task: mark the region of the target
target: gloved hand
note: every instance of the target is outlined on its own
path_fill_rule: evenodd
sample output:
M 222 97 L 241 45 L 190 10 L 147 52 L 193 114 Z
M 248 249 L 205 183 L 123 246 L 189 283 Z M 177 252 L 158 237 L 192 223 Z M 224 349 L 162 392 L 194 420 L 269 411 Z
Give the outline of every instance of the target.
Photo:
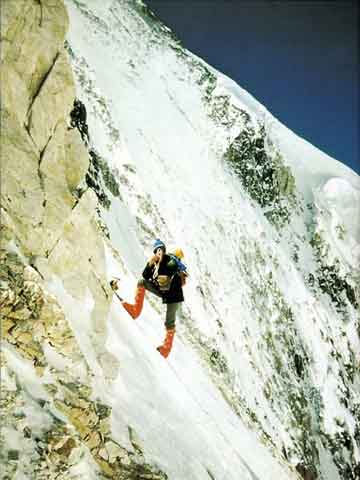
M 159 260 L 158 256 L 154 255 L 148 260 L 148 264 L 151 266 L 155 265 Z

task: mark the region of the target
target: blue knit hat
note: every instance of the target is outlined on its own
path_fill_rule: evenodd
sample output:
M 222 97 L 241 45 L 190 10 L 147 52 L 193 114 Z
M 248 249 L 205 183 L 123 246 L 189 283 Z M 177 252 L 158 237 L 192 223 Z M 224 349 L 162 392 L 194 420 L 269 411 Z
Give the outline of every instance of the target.
M 162 248 L 164 251 L 165 253 L 166 251 L 166 247 L 164 243 L 159 239 L 156 239 L 153 245 L 153 252 L 155 253 L 158 248 Z

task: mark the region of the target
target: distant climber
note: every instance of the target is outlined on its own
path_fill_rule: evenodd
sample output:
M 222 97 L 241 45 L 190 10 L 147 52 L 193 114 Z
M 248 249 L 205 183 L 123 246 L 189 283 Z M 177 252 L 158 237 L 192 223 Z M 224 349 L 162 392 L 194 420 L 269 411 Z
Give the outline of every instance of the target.
M 185 284 L 188 275 L 186 267 L 182 261 L 184 255 L 182 250 L 178 248 L 173 254 L 167 254 L 165 245 L 161 240 L 157 239 L 153 246 L 153 255 L 147 263 L 142 274 L 142 278 L 138 282 L 135 294 L 135 300 L 133 304 L 122 301 L 122 305 L 132 318 L 136 319 L 142 311 L 145 293 L 145 289 L 161 298 L 163 303 L 167 305 L 165 325 L 166 331 L 166 336 L 162 345 L 156 348 L 161 355 L 167 358 L 172 348 L 175 331 L 176 313 L 179 307 L 180 303 L 184 301 L 183 290 L 182 288 Z M 110 284 L 114 291 L 118 289 L 117 280 L 112 280 Z

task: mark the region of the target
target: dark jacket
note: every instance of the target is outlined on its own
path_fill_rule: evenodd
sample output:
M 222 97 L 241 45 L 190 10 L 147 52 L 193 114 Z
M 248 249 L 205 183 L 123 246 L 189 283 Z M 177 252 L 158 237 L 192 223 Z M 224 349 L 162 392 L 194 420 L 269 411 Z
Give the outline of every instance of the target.
M 175 260 L 165 253 L 159 265 L 158 275 L 164 275 L 168 276 L 171 281 L 169 290 L 161 292 L 161 296 L 163 300 L 163 304 L 183 302 L 184 300 L 181 277 L 178 271 L 178 266 Z M 153 277 L 155 270 L 155 265 L 151 265 L 150 266 L 148 262 L 142 274 L 144 279 L 152 282 L 160 290 L 159 285 L 156 278 Z

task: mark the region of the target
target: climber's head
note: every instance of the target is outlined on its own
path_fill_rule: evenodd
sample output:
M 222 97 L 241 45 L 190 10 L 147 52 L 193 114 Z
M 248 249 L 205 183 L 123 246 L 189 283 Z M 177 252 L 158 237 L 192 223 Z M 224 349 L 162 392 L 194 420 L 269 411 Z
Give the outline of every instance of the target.
M 159 262 L 163 257 L 163 256 L 166 252 L 166 247 L 164 243 L 159 239 L 156 239 L 153 245 L 153 251 Z
M 156 239 L 153 245 L 153 252 L 155 255 L 160 248 L 163 252 L 164 253 L 166 253 L 166 247 L 164 243 L 159 239 Z

